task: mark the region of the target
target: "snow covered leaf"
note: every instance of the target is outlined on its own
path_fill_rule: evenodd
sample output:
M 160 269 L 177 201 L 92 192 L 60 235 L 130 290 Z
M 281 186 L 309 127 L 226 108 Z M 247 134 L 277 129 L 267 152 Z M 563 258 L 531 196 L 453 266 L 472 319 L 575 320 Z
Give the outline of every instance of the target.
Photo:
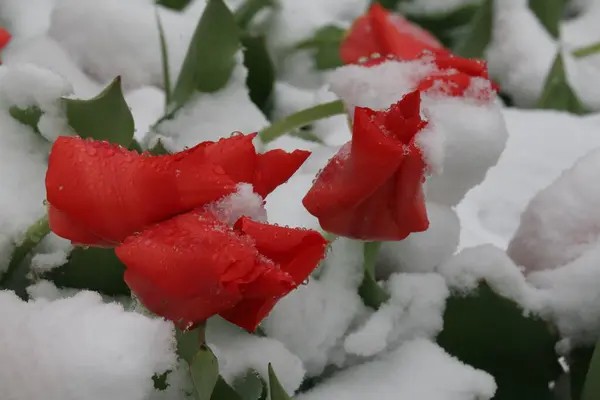
M 539 20 L 549 33 L 555 38 L 559 38 L 559 26 L 563 15 L 565 4 L 565 0 L 528 0 L 529 7 L 535 14 Z
M 241 400 L 265 400 L 267 395 L 267 387 L 265 382 L 257 371 L 250 369 L 247 374 L 239 378 L 234 382 L 233 386 L 236 392 L 238 393 Z
M 273 368 L 269 362 L 268 371 L 269 378 L 270 396 L 270 400 L 292 400 L 290 396 L 286 392 L 280 383 Z
M 78 247 L 72 251 L 66 264 L 51 270 L 43 278 L 51 280 L 59 287 L 65 287 L 91 290 L 100 292 L 107 295 L 129 295 L 130 292 L 123 279 L 125 267 L 116 256 L 113 249 L 99 248 L 86 248 Z
M 579 99 L 569 84 L 565 71 L 562 54 L 559 52 L 556 57 L 552 66 L 546 78 L 543 91 L 537 105 L 538 108 L 566 111 L 577 114 L 584 114 L 586 111 Z
M 134 120 L 130 110 L 123 96 L 121 85 L 121 78 L 117 77 L 97 96 L 88 100 L 62 98 L 65 105 L 68 123 L 80 137 L 106 141 L 128 147 L 134 135 Z
M 314 59 L 316 68 L 320 70 L 329 69 L 343 65 L 343 61 L 340 57 L 340 45 L 347 31 L 334 25 L 327 25 L 317 31 L 313 37 L 302 42 L 296 47 L 299 49 L 312 49 L 314 52 Z
M 600 396 L 600 340 L 595 349 L 590 363 L 582 393 L 581 400 L 597 400 Z
M 485 50 L 491 40 L 492 28 L 493 0 L 484 0 L 484 2 L 480 5 L 478 10 L 474 15 L 463 38 L 459 41 L 454 49 L 455 53 L 463 57 L 478 58 L 482 58 Z
M 246 79 L 246 85 L 249 91 L 249 95 L 251 99 L 257 107 L 264 111 L 268 109 L 269 102 L 274 87 L 275 75 L 275 68 L 272 60 L 268 52 L 264 36 L 244 35 L 241 39 L 244 50 L 244 64 L 248 70 L 248 75 Z
M 170 154 L 170 153 L 165 147 L 160 139 L 159 138 L 154 145 L 149 151 L 151 154 L 156 156 L 159 155 L 163 155 Z
M 240 49 L 239 30 L 233 15 L 222 0 L 209 0 L 193 35 L 178 78 L 172 93 L 169 111 L 173 111 L 184 105 L 193 93 L 197 90 L 204 92 L 214 92 L 220 89 L 227 83 L 235 65 L 235 53 Z
M 9 113 L 13 118 L 17 120 L 23 124 L 28 126 L 32 128 L 35 132 L 39 134 L 39 130 L 37 126 L 42 114 L 41 108 L 35 106 L 31 106 L 26 108 L 20 108 L 16 106 L 9 107 Z
M 193 383 L 197 400 L 210 400 L 219 376 L 218 371 L 218 362 L 216 357 L 208 347 L 203 347 L 196 354 L 189 365 L 191 378 Z
M 241 5 L 236 9 L 235 14 L 235 19 L 238 25 L 241 29 L 245 30 L 256 14 L 258 14 L 262 9 L 266 7 L 270 7 L 275 5 L 275 0 L 242 0 Z
M 532 316 L 526 316 L 521 308 L 513 302 L 495 293 L 485 284 L 481 284 L 477 291 L 466 296 L 455 295 L 449 299 L 444 316 L 444 328 L 436 340 L 447 352 L 473 367 L 481 369 L 493 375 L 499 388 L 494 400 L 549 400 L 553 398 L 548 385 L 552 381 L 557 378 L 560 371 L 554 349 L 557 338 L 547 323 Z

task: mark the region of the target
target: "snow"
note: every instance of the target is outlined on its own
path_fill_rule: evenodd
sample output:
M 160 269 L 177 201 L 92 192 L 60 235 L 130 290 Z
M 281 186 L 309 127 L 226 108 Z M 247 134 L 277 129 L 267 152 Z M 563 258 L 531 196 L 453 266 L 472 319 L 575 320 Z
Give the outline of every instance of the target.
M 387 349 L 393 349 L 400 343 L 417 338 L 428 338 L 433 339 L 442 329 L 446 299 L 449 293 L 443 278 L 437 274 L 404 274 L 393 274 L 387 282 L 386 287 L 391 297 L 380 309 L 373 313 L 361 327 L 347 336 L 344 342 L 344 348 L 348 353 L 366 357 L 375 355 Z
M 264 201 L 260 195 L 254 193 L 252 185 L 247 183 L 240 183 L 237 187 L 237 191 L 224 197 L 216 202 L 207 205 L 205 208 L 215 214 L 220 221 L 231 226 L 242 216 L 246 216 L 256 221 L 267 222 L 267 215 L 264 206 Z
M 554 182 L 535 196 L 522 214 L 520 225 L 508 248 L 508 253 L 515 262 L 525 267 L 528 271 L 555 268 L 574 260 L 591 248 L 596 246 L 600 238 L 600 221 L 595 210 L 600 202 L 600 190 L 594 185 L 600 165 L 600 150 L 595 150 L 581 159 L 570 169 L 566 171 Z
M 416 339 L 402 345 L 396 350 L 378 359 L 342 372 L 305 394 L 298 396 L 297 400 L 327 400 L 331 399 L 360 400 L 367 398 L 376 398 L 381 400 L 414 399 L 440 400 L 491 399 L 496 389 L 493 378 L 488 374 L 468 366 L 449 356 L 438 346 L 424 339 Z
M 0 293 L 0 313 L 3 317 L 3 323 L 0 328 L 0 357 L 3 361 L 0 367 L 0 385 L 3 389 L 3 397 L 11 400 L 47 398 L 52 399 L 87 399 L 144 400 L 153 390 L 152 374 L 166 371 L 174 366 L 175 360 L 172 324 L 159 319 L 151 319 L 135 313 L 124 311 L 121 306 L 114 304 L 104 304 L 98 294 L 87 292 L 80 293 L 70 298 L 52 301 L 42 300 L 24 302 L 10 292 L 4 291 Z
M 119 0 L 105 0 L 100 2 L 93 0 L 58 0 L 52 14 L 48 34 L 63 46 L 83 70 L 96 80 L 103 82 L 109 81 L 119 74 L 126 89 L 148 85 L 162 86 L 163 82 L 159 38 L 155 15 L 155 8 L 152 3 L 146 0 L 132 0 L 125 3 Z M 166 37 L 172 81 L 176 78 L 186 53 L 189 41 L 197 23 L 198 19 L 166 9 L 158 8 Z
M 385 242 L 381 247 L 377 269 L 378 276 L 387 277 L 393 272 L 432 272 L 442 262 L 452 255 L 456 250 L 459 240 L 460 226 L 458 218 L 454 210 L 450 207 L 429 202 L 426 204 L 430 225 L 425 232 L 413 233 L 404 240 L 396 242 Z
M 302 362 L 298 356 L 293 354 L 280 342 L 274 339 L 266 337 L 260 337 L 247 333 L 217 317 L 209 320 L 207 332 L 207 341 L 218 359 L 220 372 L 226 381 L 233 383 L 236 378 L 241 378 L 251 369 L 257 371 L 268 383 L 268 363 L 272 364 L 284 389 L 289 393 L 293 393 L 301 385 L 305 372 Z
M 302 204 L 302 199 L 312 185 L 315 174 L 300 173 L 296 173 L 285 183 L 276 188 L 273 192 L 269 194 L 265 207 L 269 218 L 269 222 L 282 225 L 297 226 L 319 230 L 320 226 L 317 218 L 313 216 L 306 210 Z
M 580 117 L 565 113 L 553 111 L 505 109 L 503 113 L 509 133 L 506 148 L 496 166 L 491 168 L 484 182 L 469 192 L 457 208 L 462 227 L 460 247 L 463 248 L 485 243 L 492 243 L 504 249 L 519 226 L 520 215 L 534 195 L 553 181 L 565 170 L 573 165 L 575 161 L 595 147 L 600 147 L 600 137 L 598 133 L 600 122 L 599 116 Z
M 319 375 L 342 345 L 343 336 L 350 327 L 357 316 L 364 313 L 364 306 L 356 290 L 362 280 L 362 246 L 358 243 L 340 238 L 333 243 L 318 279 L 313 278 L 307 283 L 281 300 L 263 323 L 263 327 L 268 336 L 278 340 L 303 361 L 308 376 Z M 339 362 L 343 362 L 344 355 Z

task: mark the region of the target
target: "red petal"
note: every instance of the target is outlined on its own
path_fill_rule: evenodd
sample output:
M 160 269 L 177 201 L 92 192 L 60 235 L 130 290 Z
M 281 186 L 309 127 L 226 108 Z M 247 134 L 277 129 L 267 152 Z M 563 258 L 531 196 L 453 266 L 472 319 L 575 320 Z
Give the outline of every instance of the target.
M 420 153 L 413 143 L 415 133 L 426 125 L 418 113 L 418 93 L 411 93 L 389 110 L 382 113 L 360 107 L 355 110 L 353 137 L 351 146 L 346 145 L 327 165 L 303 200 L 303 203 L 310 213 L 316 216 L 325 230 L 345 236 L 367 240 L 401 240 L 411 232 L 427 229 L 427 220 L 422 192 L 422 184 L 425 164 Z
M 410 60 L 418 58 L 425 50 L 444 54 L 448 52 L 433 35 L 407 20 L 400 15 L 390 13 L 379 4 L 375 3 L 366 15 L 362 16 L 355 21 L 348 35 L 341 45 L 340 52 L 342 60 L 346 63 L 357 63 L 361 58 L 369 57 L 376 52 L 384 56 L 393 55 L 402 60 Z
M 235 307 L 220 314 L 224 318 L 252 332 L 260 322 L 272 309 L 279 299 L 307 279 L 310 274 L 316 267 L 325 254 L 327 242 L 318 232 L 310 230 L 289 228 L 271 225 L 254 221 L 246 217 L 242 217 L 235 225 L 235 229 L 253 239 L 257 250 L 264 256 L 278 265 L 281 271 L 291 277 L 291 285 L 278 296 L 264 296 L 264 290 L 257 290 L 258 282 L 254 282 L 244 291 L 244 299 L 238 303 Z M 264 275 L 260 281 L 261 287 L 269 284 Z
M 47 198 L 50 203 L 78 225 L 78 231 L 62 231 L 60 236 L 77 241 L 82 238 L 81 231 L 86 230 L 92 235 L 106 242 L 118 243 L 131 234 L 151 224 L 216 200 L 236 190 L 236 183 L 227 175 L 221 166 L 206 162 L 204 154 L 207 146 L 203 144 L 178 154 L 154 157 L 139 154 L 105 142 L 86 140 L 76 137 L 59 137 L 54 144 L 50 155 L 46 181 Z
M 271 193 L 275 188 L 284 183 L 295 173 L 311 154 L 309 151 L 299 150 L 295 150 L 291 154 L 279 149 L 275 149 L 262 154 L 258 154 L 258 159 L 253 179 L 253 184 L 255 192 L 264 197 Z
M 236 134 L 228 138 L 221 139 L 213 144 L 207 146 L 204 155 L 206 161 L 219 165 L 223 168 L 226 174 L 235 182 L 244 182 L 251 183 L 257 162 L 257 154 L 252 141 L 257 133 L 247 135 Z

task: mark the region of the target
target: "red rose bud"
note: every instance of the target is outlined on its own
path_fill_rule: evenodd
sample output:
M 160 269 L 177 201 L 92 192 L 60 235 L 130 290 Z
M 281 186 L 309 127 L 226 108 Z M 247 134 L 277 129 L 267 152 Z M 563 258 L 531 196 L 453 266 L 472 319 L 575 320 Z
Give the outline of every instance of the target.
M 289 178 L 309 156 L 309 152 L 297 150 L 291 153 L 275 150 L 262 154 L 257 154 L 252 142 L 254 135 L 239 135 L 214 142 L 205 142 L 187 150 L 172 155 L 152 156 L 146 153 L 140 154 L 106 142 L 87 140 L 76 137 L 59 137 L 52 147 L 46 177 L 46 186 L 50 226 L 56 234 L 78 244 L 108 246 L 119 244 L 128 236 L 150 225 L 205 205 L 235 191 L 238 183 L 244 182 L 251 183 L 258 194 L 265 196 Z
M 367 13 L 356 20 L 341 45 L 340 50 L 341 59 L 347 64 L 356 63 L 375 54 L 383 56 L 393 56 L 401 60 L 412 60 L 417 58 L 426 50 L 436 53 L 445 54 L 449 52 L 435 37 L 425 30 L 410 22 L 400 15 L 390 13 L 376 2 L 371 7 Z
M 425 164 L 420 150 L 415 143 L 416 135 L 428 124 L 420 117 L 420 93 L 416 91 L 409 94 L 385 111 L 375 111 L 368 108 L 355 108 L 352 141 L 347 143 L 327 164 L 302 202 L 309 212 L 318 218 L 324 230 L 343 236 L 365 240 L 402 240 L 412 232 L 424 231 L 429 227 L 422 185 L 424 181 Z
M 205 211 L 192 211 L 151 227 L 141 233 L 128 237 L 122 245 L 116 248 L 116 254 L 126 266 L 125 281 L 146 307 L 155 313 L 175 322 L 182 329 L 190 328 L 216 314 L 245 329 L 253 331 L 274 306 L 278 300 L 302 283 L 316 267 L 325 254 L 326 240 L 316 231 L 275 226 L 241 217 L 232 228 L 220 221 L 215 214 Z

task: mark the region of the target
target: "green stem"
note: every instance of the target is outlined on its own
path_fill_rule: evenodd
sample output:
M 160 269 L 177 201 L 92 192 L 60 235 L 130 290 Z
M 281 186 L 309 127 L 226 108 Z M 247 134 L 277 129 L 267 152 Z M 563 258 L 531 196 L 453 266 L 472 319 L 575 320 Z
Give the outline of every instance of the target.
M 573 56 L 577 58 L 582 58 L 588 56 L 593 55 L 599 52 L 600 52 L 600 42 L 598 42 L 591 45 L 586 46 L 575 50 L 572 53 Z
M 600 398 L 600 341 L 597 343 L 591 359 L 582 392 L 581 400 L 596 400 Z
M 237 24 L 241 29 L 245 29 L 257 13 L 261 10 L 266 7 L 270 7 L 274 5 L 274 0 L 246 0 L 235 12 L 234 16 Z
M 47 214 L 29 227 L 22 242 L 14 249 L 7 269 L 0 279 L 0 287 L 5 288 L 11 286 L 11 282 L 13 282 L 15 273 L 17 272 L 19 266 L 25 258 L 31 251 L 50 231 Z
M 263 142 L 267 143 L 292 130 L 309 124 L 317 120 L 345 113 L 345 109 L 342 101 L 338 100 L 318 105 L 298 112 L 290 115 L 272 124 L 272 125 L 261 131 L 259 135 Z
M 390 298 L 389 294 L 377 283 L 375 276 L 375 266 L 381 245 L 381 242 L 364 242 L 363 252 L 364 256 L 363 266 L 364 272 L 363 282 L 359 288 L 359 294 L 363 300 L 364 304 L 372 308 L 377 309 Z

